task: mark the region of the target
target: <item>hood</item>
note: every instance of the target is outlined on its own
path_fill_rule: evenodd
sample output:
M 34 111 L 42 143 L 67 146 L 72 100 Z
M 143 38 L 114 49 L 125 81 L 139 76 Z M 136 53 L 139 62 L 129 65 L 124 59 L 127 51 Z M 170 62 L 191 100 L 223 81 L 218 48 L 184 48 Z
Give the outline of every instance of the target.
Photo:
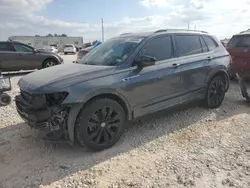
M 31 93 L 58 92 L 69 86 L 101 76 L 109 74 L 115 70 L 115 67 L 105 66 L 97 66 L 91 65 L 75 64 L 72 63 L 68 64 L 63 64 L 33 72 L 23 77 L 19 80 L 18 84 L 21 90 Z

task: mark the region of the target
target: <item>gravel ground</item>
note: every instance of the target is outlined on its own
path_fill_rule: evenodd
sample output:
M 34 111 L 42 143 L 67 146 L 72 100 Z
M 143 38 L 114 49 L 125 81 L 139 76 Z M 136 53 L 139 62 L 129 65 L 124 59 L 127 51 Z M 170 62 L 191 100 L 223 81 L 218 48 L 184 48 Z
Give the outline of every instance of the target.
M 105 188 L 141 187 L 145 188 L 170 187 L 196 187 L 200 188 L 213 187 L 240 187 L 245 188 L 250 187 L 250 109 L 242 97 L 237 83 L 233 82 L 221 107 L 214 110 L 208 110 L 202 107 L 191 106 L 176 110 L 160 112 L 130 123 L 126 133 L 115 146 L 107 150 L 99 152 L 89 152 L 82 148 L 65 144 L 56 144 L 48 143 L 42 140 L 38 131 L 31 130 L 17 115 L 14 103 L 6 107 L 0 108 L 0 188 L 31 188 L 35 187 L 56 188 L 82 188 L 86 187 Z M 13 89 L 11 93 L 13 98 L 19 91 L 16 84 L 21 75 L 12 76 Z

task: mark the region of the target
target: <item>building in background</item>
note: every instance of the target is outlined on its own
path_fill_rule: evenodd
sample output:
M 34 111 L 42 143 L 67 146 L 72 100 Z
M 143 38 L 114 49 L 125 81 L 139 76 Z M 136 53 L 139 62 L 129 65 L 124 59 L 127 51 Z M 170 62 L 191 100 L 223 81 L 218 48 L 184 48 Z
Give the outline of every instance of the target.
M 52 45 L 57 47 L 59 51 L 63 51 L 64 45 L 68 44 L 72 44 L 76 46 L 78 48 L 83 46 L 83 38 L 81 37 L 73 37 L 65 36 L 67 37 L 61 36 L 12 36 L 7 39 L 10 41 L 17 41 L 31 46 L 37 49 L 43 48 L 43 47 Z

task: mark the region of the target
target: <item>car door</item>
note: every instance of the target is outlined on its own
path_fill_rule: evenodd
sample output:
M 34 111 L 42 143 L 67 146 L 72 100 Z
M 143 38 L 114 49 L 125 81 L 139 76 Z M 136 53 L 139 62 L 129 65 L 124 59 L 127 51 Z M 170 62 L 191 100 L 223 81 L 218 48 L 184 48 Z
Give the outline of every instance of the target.
M 206 83 L 209 72 L 209 69 L 211 69 L 210 62 L 208 51 L 207 47 L 206 47 L 203 39 L 199 35 L 179 34 L 174 36 L 178 59 L 179 59 L 181 66 L 181 78 L 184 84 L 182 89 L 183 96 L 182 94 L 181 101 L 184 103 L 189 101 L 196 100 L 204 98 L 206 87 Z
M 15 71 L 17 66 L 16 63 L 18 59 L 18 54 L 16 53 L 14 49 L 9 42 L 0 42 L 0 70 L 5 71 Z
M 176 66 L 177 62 L 173 61 L 173 53 L 172 38 L 169 34 L 169 36 L 162 36 L 149 40 L 143 47 L 139 53 L 135 58 L 135 62 L 139 59 L 144 55 L 150 56 L 156 58 L 156 64 L 151 66 L 145 67 L 142 69 L 138 69 L 136 66 L 136 62 L 132 68 L 130 74 L 124 80 L 125 82 L 129 82 L 128 93 L 132 107 L 134 111 L 134 116 L 137 117 L 142 115 L 160 110 L 179 103 L 178 99 L 176 97 L 179 95 L 178 90 L 182 85 L 180 78 L 180 68 Z
M 227 49 L 230 54 L 232 58 L 232 62 L 231 67 L 233 73 L 241 73 L 241 74 L 243 77 L 242 73 L 248 75 L 246 74 L 250 74 L 250 35 L 244 34 L 246 35 L 236 35 L 230 40 L 228 44 Z
M 41 67 L 42 60 L 39 54 L 37 54 L 33 48 L 27 45 L 19 43 L 12 43 L 12 44 L 18 55 L 19 59 L 17 60 L 18 68 L 24 70 L 35 69 Z

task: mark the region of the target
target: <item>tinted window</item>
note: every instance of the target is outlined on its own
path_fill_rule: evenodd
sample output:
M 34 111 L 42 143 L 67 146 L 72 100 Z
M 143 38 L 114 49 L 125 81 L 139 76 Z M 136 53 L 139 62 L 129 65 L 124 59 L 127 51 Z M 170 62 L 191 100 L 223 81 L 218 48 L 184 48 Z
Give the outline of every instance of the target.
M 17 43 L 13 43 L 13 45 L 16 51 L 19 52 L 33 52 L 33 49 L 31 47 L 21 44 Z
M 65 47 L 73 47 L 73 45 L 65 45 Z
M 10 44 L 6 42 L 0 42 L 0 51 L 13 51 Z
M 179 36 L 175 36 L 177 47 L 178 51 L 180 56 L 183 56 L 195 54 L 202 53 L 202 47 L 199 38 L 199 36 L 185 35 L 181 35 Z
M 201 36 L 200 39 L 202 47 L 203 52 L 208 52 L 208 48 L 205 42 L 204 41 L 204 40 Z
M 228 44 L 228 48 L 243 47 L 250 47 L 250 36 L 248 35 L 241 35 L 237 36 L 233 36 L 233 37 L 229 42 Z
M 151 56 L 157 59 L 155 60 L 158 61 L 159 61 L 171 58 L 172 56 L 172 46 L 171 37 L 169 36 L 164 36 L 166 37 L 161 37 L 153 39 L 146 43 L 146 44 L 143 48 L 140 54 L 142 55 L 146 55 Z
M 210 51 L 211 51 L 217 47 L 218 46 L 212 38 L 207 36 L 203 36 L 204 39 L 206 43 L 209 50 Z

